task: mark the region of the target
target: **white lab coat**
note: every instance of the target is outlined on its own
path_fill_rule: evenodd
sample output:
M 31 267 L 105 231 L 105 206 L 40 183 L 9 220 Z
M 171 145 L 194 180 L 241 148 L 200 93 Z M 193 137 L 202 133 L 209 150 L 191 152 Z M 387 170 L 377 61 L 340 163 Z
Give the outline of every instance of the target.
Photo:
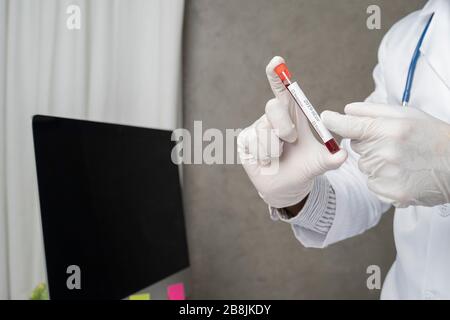
M 432 0 L 427 3 L 423 10 L 410 14 L 392 27 L 383 40 L 379 50 L 379 63 L 374 71 L 376 88 L 367 101 L 400 105 L 411 58 L 420 36 L 431 14 L 436 13 L 422 46 L 421 55 L 417 67 L 410 102 L 410 107 L 418 108 L 450 124 L 450 0 Z M 450 204 L 432 208 L 420 207 L 411 207 L 403 209 L 396 209 L 394 221 L 394 232 L 397 255 L 396 259 L 386 278 L 381 295 L 381 299 L 450 299 Z M 326 174 L 336 193 L 336 213 L 334 222 L 326 237 L 321 237 L 305 230 L 295 234 L 303 244 L 310 247 L 322 247 L 361 233 L 377 224 L 383 212 L 387 211 L 390 206 L 382 202 L 367 188 L 366 178 L 357 167 L 358 155 L 351 151 L 349 141 L 344 141 L 343 146 L 349 151 L 350 157 L 342 167 Z

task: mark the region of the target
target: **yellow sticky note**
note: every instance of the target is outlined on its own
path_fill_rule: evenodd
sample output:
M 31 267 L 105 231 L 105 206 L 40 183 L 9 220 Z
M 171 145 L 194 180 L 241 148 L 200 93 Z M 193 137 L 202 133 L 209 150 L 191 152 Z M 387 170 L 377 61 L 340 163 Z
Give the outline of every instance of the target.
M 149 293 L 145 293 L 141 294 L 131 295 L 129 298 L 129 300 L 151 300 L 151 297 Z

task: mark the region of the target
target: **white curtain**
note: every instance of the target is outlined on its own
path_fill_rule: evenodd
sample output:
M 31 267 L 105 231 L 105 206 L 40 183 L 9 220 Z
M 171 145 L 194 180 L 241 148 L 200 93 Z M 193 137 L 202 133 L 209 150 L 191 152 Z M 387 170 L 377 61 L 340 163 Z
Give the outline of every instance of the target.
M 184 0 L 0 0 L 0 299 L 26 299 L 37 284 L 45 279 L 44 261 L 31 128 L 31 118 L 33 114 L 45 114 L 171 129 L 175 128 L 180 118 L 181 46 Z M 77 5 L 81 10 L 81 29 L 68 30 L 66 21 L 70 16 L 66 11 L 69 5 Z

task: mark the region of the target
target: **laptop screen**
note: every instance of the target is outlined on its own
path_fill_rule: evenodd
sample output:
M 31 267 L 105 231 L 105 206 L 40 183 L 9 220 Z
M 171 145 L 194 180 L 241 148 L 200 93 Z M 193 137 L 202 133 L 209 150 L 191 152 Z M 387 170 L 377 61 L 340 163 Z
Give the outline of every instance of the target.
M 189 263 L 178 168 L 171 160 L 171 154 L 174 144 L 171 140 L 171 132 L 167 131 L 35 115 L 33 119 L 33 129 L 41 211 L 50 299 L 122 299 L 188 267 Z M 73 268 L 79 268 L 80 288 L 75 288 L 70 284 Z

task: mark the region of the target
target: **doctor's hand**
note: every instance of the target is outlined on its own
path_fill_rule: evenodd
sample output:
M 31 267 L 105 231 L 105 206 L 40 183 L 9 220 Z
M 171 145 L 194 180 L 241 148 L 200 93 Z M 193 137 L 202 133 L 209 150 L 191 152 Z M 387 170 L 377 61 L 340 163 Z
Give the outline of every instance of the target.
M 433 206 L 450 203 L 450 125 L 429 115 L 423 111 L 409 107 L 394 106 L 366 103 L 353 103 L 345 107 L 345 115 L 327 111 L 322 114 L 323 121 L 330 130 L 346 138 L 352 139 L 351 145 L 353 150 L 361 156 L 359 162 L 359 169 L 368 176 L 368 187 L 383 200 L 398 207 L 419 206 Z
M 274 71 L 275 67 L 284 62 L 283 58 L 275 57 L 269 64 L 266 69 L 267 76 L 275 98 L 267 102 L 265 109 L 265 114 L 252 125 L 242 131 L 238 138 L 238 150 L 241 161 L 250 179 L 265 202 L 275 208 L 282 208 L 297 207 L 308 195 L 312 188 L 314 178 L 330 170 L 338 168 L 347 158 L 346 150 L 342 150 L 333 155 L 320 143 L 316 139 L 311 131 L 308 121 L 294 101 L 281 81 Z

